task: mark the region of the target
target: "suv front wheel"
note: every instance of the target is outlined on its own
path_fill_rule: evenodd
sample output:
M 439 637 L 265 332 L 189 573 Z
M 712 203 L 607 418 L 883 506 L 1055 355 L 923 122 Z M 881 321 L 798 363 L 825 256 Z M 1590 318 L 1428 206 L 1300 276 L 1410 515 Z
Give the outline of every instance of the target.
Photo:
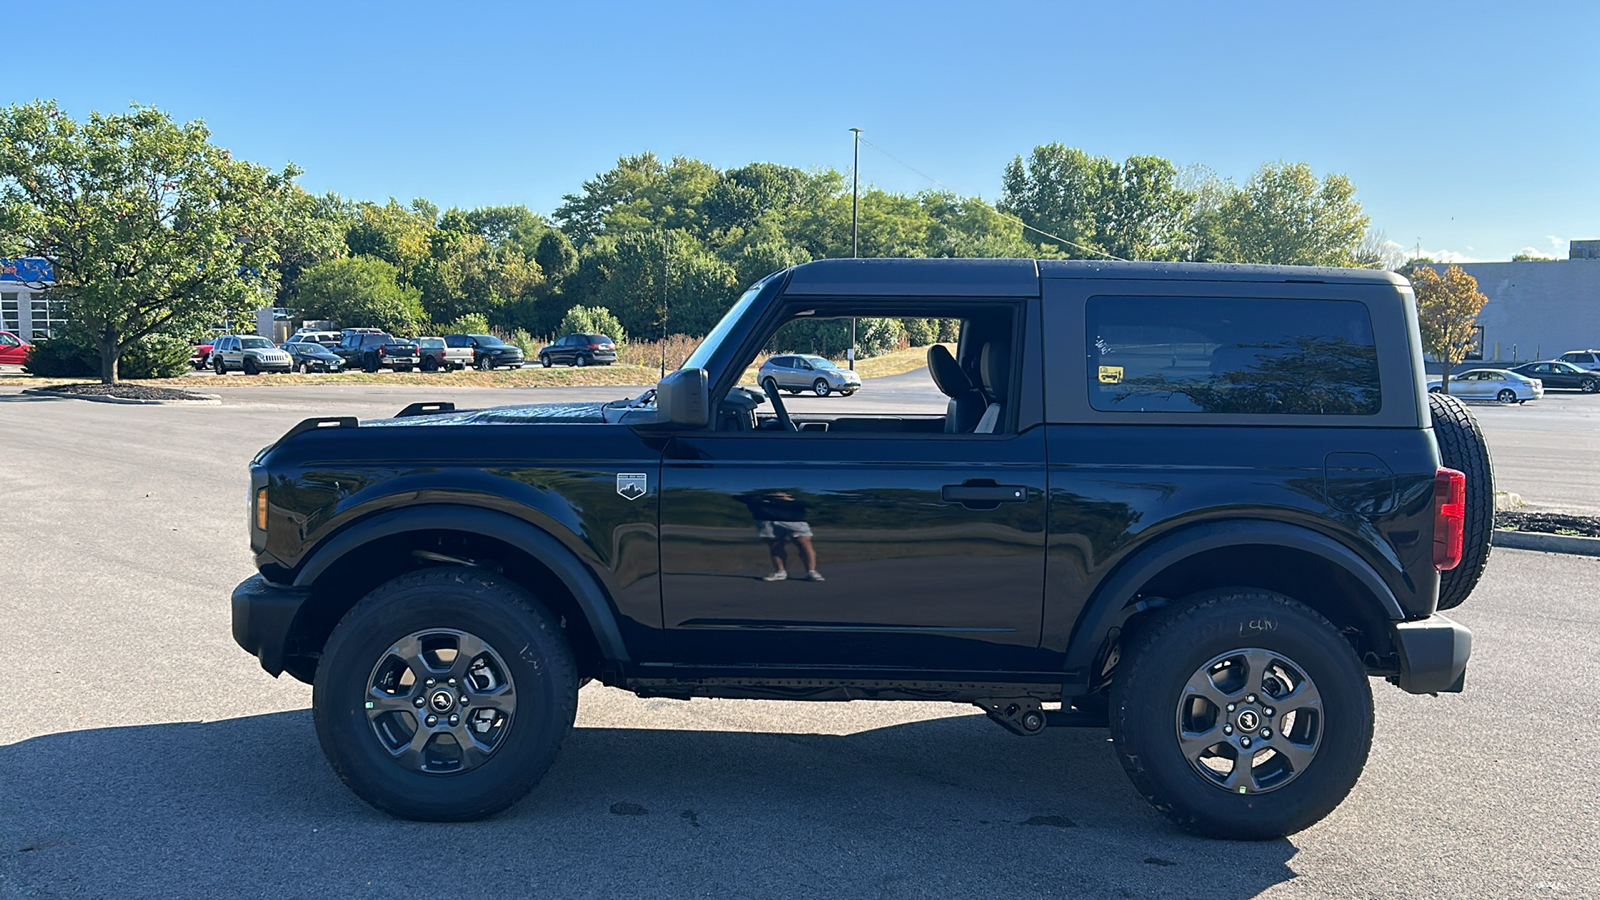
M 403 818 L 433 821 L 458 821 L 482 818 L 514 805 L 534 787 L 553 761 L 576 716 L 578 680 L 572 654 L 554 615 L 518 585 L 481 571 L 442 566 L 400 576 L 373 590 L 341 620 L 326 644 L 313 687 L 314 720 L 320 744 L 334 771 L 356 794 L 378 809 Z
M 1332 811 L 1352 789 L 1363 768 L 1370 748 L 1374 719 L 1369 680 L 1353 648 L 1325 618 L 1297 601 L 1269 591 L 1240 588 L 1207 592 L 1162 613 L 1126 640 L 1112 683 L 1110 725 L 1122 764 L 1141 795 L 1184 829 L 1209 837 L 1251 840 L 1276 838 L 1308 827 Z

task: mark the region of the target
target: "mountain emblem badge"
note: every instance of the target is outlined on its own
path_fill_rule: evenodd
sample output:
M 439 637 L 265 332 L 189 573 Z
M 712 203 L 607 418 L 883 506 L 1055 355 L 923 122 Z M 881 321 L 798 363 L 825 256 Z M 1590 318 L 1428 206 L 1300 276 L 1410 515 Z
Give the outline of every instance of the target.
M 647 493 L 647 473 L 618 473 L 616 477 L 616 492 L 629 501 L 638 499 Z

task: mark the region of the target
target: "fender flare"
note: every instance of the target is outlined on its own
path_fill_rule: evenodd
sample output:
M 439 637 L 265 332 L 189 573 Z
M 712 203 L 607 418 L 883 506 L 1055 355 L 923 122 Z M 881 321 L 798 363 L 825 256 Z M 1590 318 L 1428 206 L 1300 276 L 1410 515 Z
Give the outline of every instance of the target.
M 550 569 L 575 598 L 606 660 L 625 664 L 629 658 L 608 595 L 597 578 L 570 550 L 548 532 L 531 523 L 502 512 L 475 507 L 446 504 L 427 504 L 378 513 L 350 524 L 315 549 L 298 570 L 293 583 L 297 587 L 309 587 L 344 555 L 374 540 L 413 531 L 450 530 L 492 537 L 524 552 Z
M 1403 620 L 1405 615 L 1391 588 L 1370 564 L 1341 542 L 1305 527 L 1269 520 L 1248 520 L 1194 524 L 1155 539 L 1122 562 L 1103 583 L 1084 610 L 1067 646 L 1066 668 L 1089 673 L 1108 634 L 1138 610 L 1135 598 L 1140 587 L 1169 567 L 1199 553 L 1244 544 L 1268 545 L 1306 551 L 1341 567 L 1371 594 L 1391 621 Z

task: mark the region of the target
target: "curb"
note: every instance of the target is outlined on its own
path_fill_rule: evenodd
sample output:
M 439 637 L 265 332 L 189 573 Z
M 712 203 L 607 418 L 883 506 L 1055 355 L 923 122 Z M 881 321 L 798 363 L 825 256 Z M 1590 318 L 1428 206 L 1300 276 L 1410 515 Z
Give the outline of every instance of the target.
M 22 394 L 62 399 L 72 399 L 124 405 L 164 405 L 197 406 L 204 405 L 213 406 L 222 404 L 221 395 L 200 395 L 200 399 L 188 400 L 174 400 L 121 398 L 97 395 L 64 393 L 43 388 L 29 388 L 21 391 Z
M 1492 545 L 1509 548 L 1591 556 L 1600 556 L 1600 538 L 1593 537 L 1560 535 L 1547 533 L 1504 530 L 1494 530 L 1491 540 Z

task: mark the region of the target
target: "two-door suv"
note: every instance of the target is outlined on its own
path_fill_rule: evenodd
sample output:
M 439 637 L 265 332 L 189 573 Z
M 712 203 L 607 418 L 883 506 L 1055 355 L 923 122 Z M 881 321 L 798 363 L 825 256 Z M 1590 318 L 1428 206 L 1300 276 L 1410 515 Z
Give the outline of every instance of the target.
M 579 685 L 590 678 L 644 696 L 846 700 L 940 699 L 977 705 L 1018 736 L 1066 725 L 1106 726 L 1137 790 L 1186 829 L 1217 837 L 1262 838 L 1304 829 L 1334 809 L 1359 777 L 1373 736 L 1372 676 L 1416 694 L 1462 690 L 1471 633 L 1436 611 L 1463 601 L 1484 567 L 1493 488 L 1481 435 L 1459 400 L 1426 395 L 1412 289 L 1391 273 L 1339 269 L 1014 260 L 825 260 L 776 273 L 747 290 L 680 369 L 634 401 L 455 410 L 448 404 L 414 404 L 391 420 L 307 419 L 257 456 L 250 467 L 249 538 L 260 572 L 233 592 L 233 636 L 268 670 L 313 683 L 314 726 L 333 769 L 363 799 L 399 817 L 472 820 L 515 804 L 546 772 L 574 721 Z M 737 383 L 759 353 L 799 344 L 787 327 L 856 316 L 959 319 L 959 343 L 929 350 L 927 405 L 901 410 L 789 411 L 780 392 Z

